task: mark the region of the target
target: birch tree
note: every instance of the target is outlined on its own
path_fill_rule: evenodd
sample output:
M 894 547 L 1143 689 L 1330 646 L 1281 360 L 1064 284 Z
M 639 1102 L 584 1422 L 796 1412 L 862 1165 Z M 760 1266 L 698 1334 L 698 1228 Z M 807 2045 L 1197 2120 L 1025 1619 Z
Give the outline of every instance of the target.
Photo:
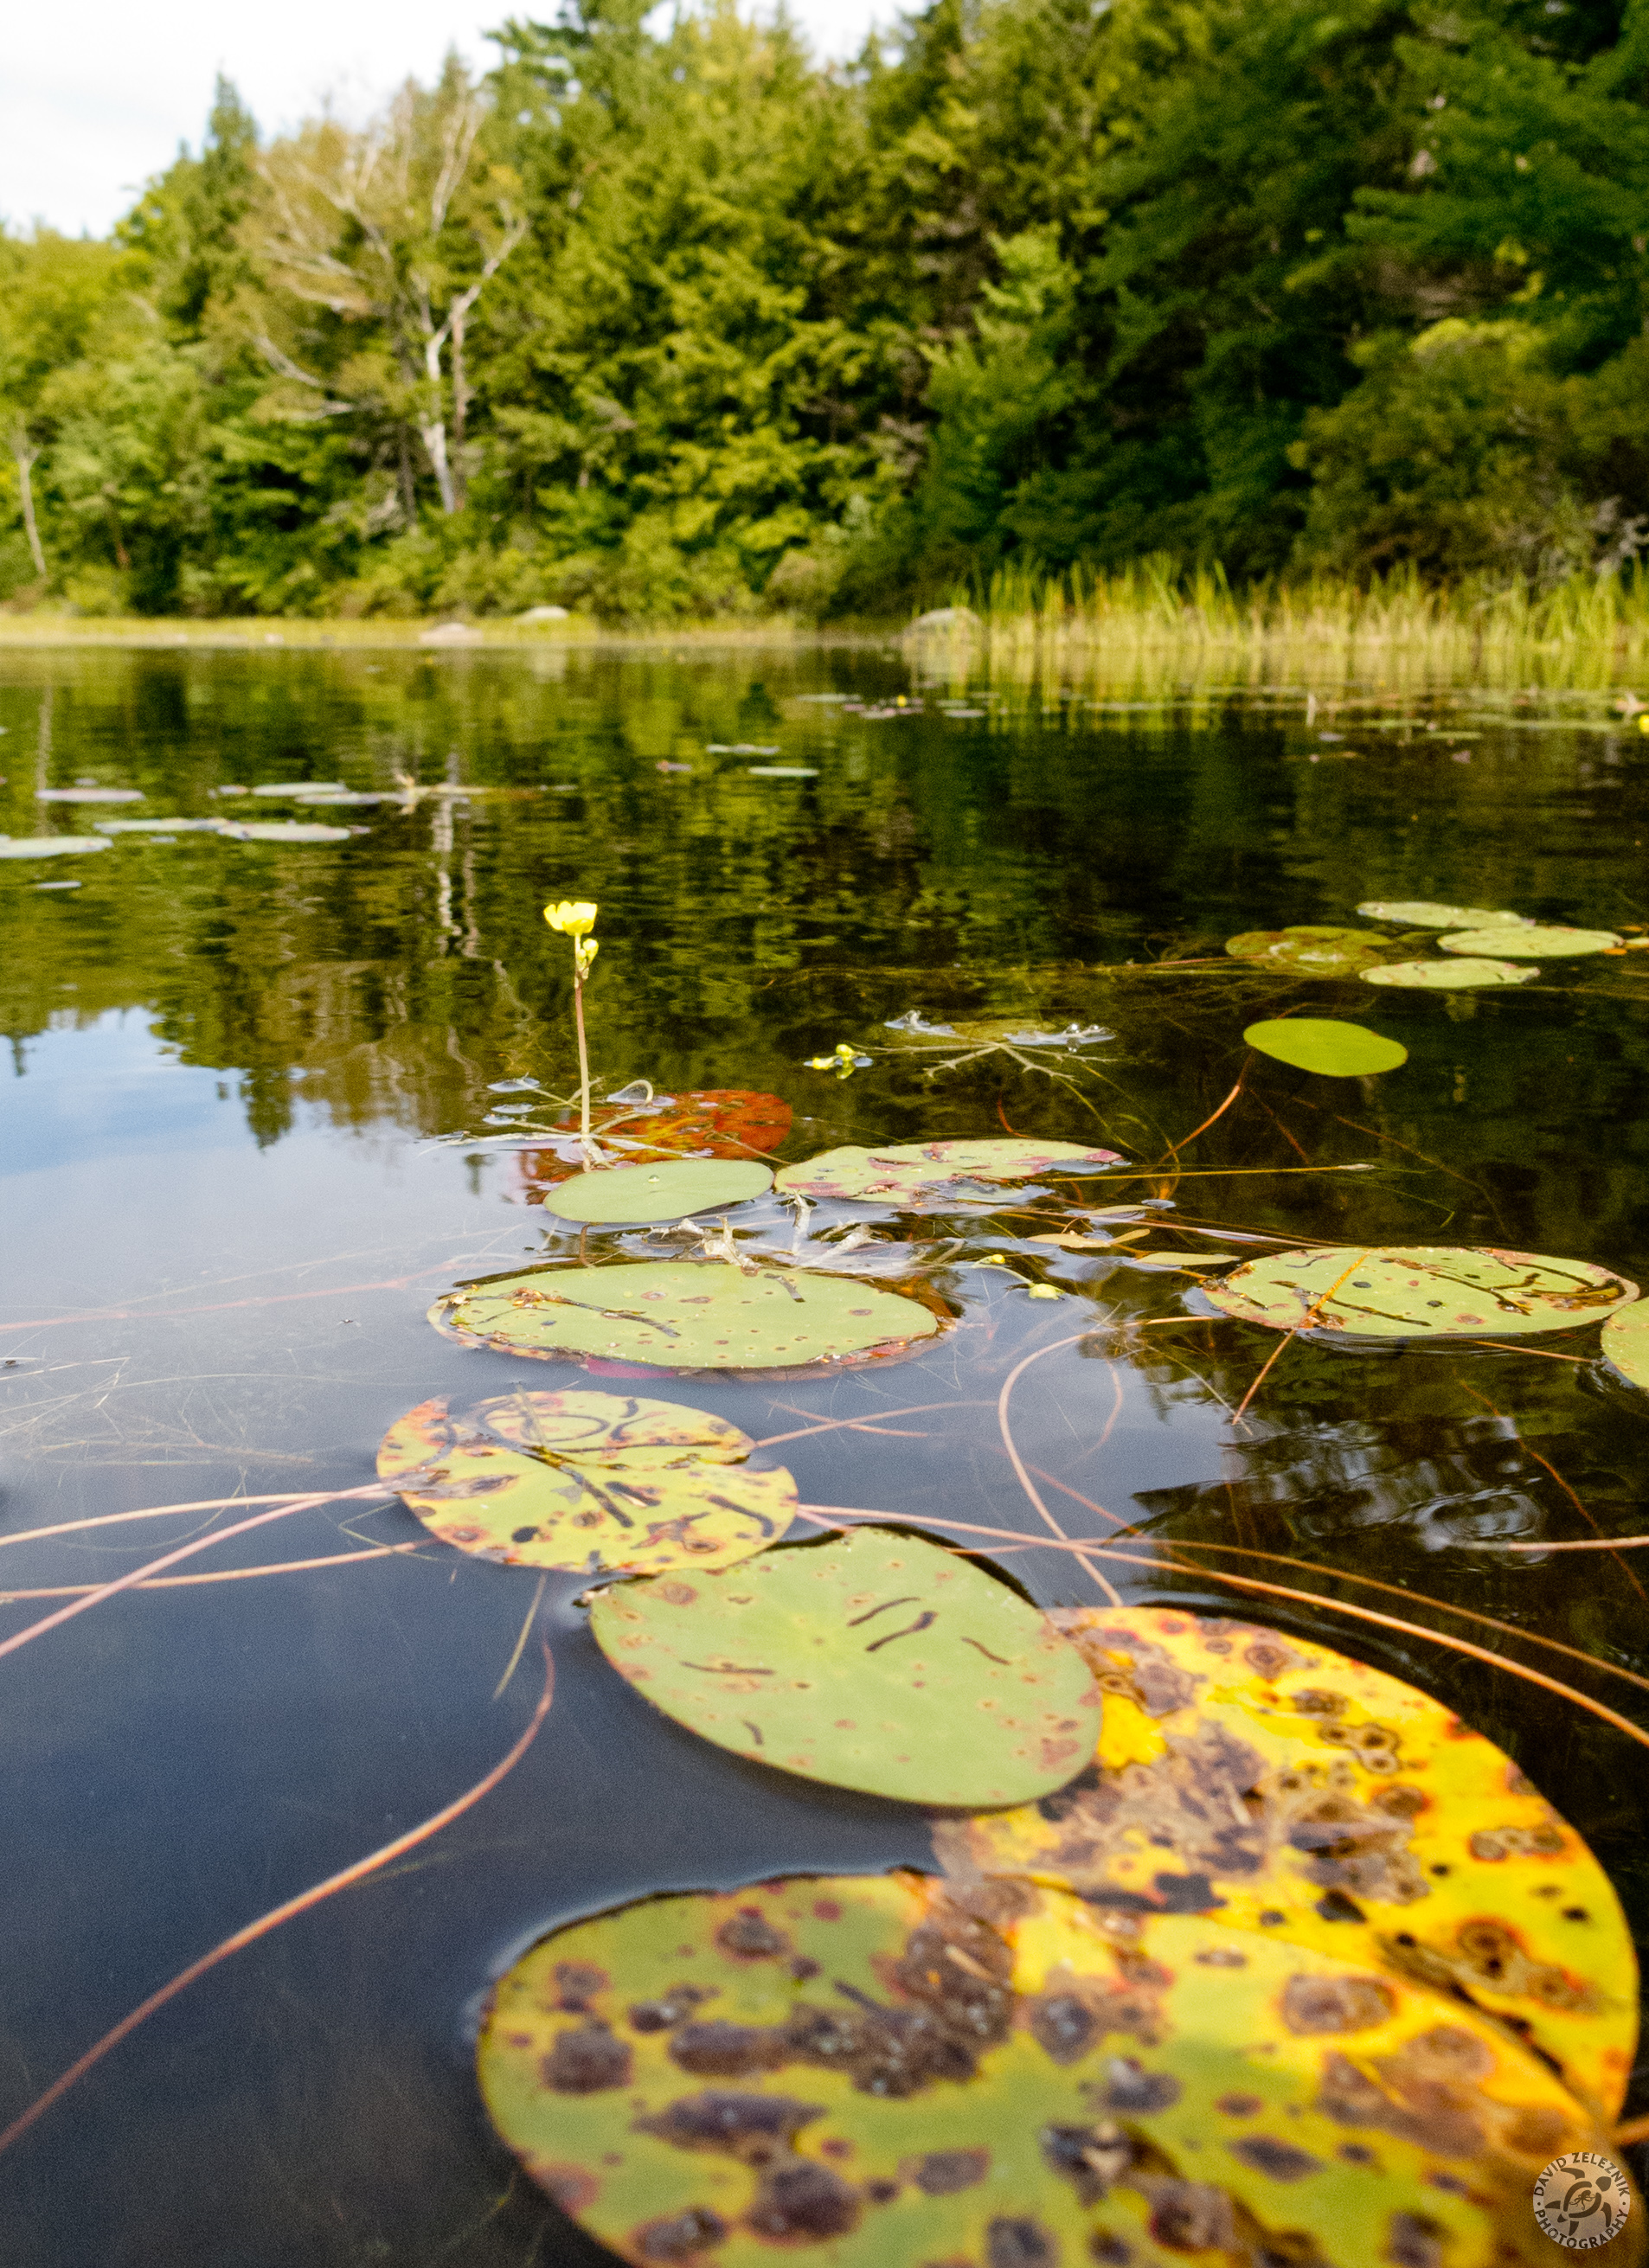
M 278 382 L 266 401 L 266 414 L 306 422 L 374 411 L 401 429 L 402 512 L 410 519 L 413 500 L 404 435 L 409 426 L 421 442 L 445 514 L 465 504 L 465 441 L 470 390 L 466 350 L 469 321 L 483 292 L 527 232 L 517 177 L 485 149 L 489 107 L 456 56 L 449 56 L 438 85 L 428 91 L 409 81 L 378 119 L 361 130 L 328 116 L 272 144 L 258 159 L 261 195 L 242 233 L 262 280 L 251 311 L 253 341 Z

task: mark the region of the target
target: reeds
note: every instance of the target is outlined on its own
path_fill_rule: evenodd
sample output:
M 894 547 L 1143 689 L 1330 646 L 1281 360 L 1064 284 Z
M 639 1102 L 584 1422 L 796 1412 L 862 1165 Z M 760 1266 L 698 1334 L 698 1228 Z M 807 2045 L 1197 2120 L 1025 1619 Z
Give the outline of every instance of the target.
M 976 609 L 977 628 L 965 618 L 924 644 L 985 644 L 993 673 L 1055 672 L 1125 684 L 1205 680 L 1224 684 L 1302 685 L 1325 692 L 1342 686 L 1419 692 L 1432 686 L 1605 689 L 1649 666 L 1649 573 L 1575 574 L 1542 591 L 1522 582 L 1480 578 L 1446 588 L 1429 588 L 1409 569 L 1363 583 L 1321 573 L 1298 581 L 1264 580 L 1235 589 L 1219 565 L 1189 564 L 1159 554 L 1108 573 L 1078 566 L 1060 576 L 1015 564 L 997 570 L 984 586 L 957 597 Z

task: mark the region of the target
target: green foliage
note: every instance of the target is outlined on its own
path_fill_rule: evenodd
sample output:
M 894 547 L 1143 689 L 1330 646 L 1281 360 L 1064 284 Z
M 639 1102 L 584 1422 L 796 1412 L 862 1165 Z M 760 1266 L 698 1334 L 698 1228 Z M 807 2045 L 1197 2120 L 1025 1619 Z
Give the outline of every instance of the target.
M 0 236 L 0 594 L 149 611 L 510 613 L 549 601 L 609 621 L 886 613 L 1003 575 L 1113 572 L 1154 554 L 1258 578 L 1325 569 L 1543 590 L 1635 559 L 1649 522 L 1645 268 L 1649 253 L 1649 12 L 1639 0 L 1482 0 L 1439 18 L 1404 0 L 1357 0 L 1329 17 L 1299 1 L 934 0 L 848 69 L 817 65 L 786 25 L 756 26 L 719 0 L 653 30 L 638 0 L 571 0 L 555 20 L 508 23 L 499 70 L 474 85 L 456 61 L 358 130 L 326 115 L 265 144 L 231 86 L 220 82 L 203 144 L 153 180 L 107 244 Z

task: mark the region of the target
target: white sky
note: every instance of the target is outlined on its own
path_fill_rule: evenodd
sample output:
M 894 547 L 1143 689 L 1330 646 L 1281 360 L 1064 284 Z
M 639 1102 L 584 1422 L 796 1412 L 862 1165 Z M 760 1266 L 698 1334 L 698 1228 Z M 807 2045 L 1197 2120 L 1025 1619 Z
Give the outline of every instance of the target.
M 130 205 L 142 181 L 170 163 L 180 141 L 198 148 L 217 70 L 233 79 L 265 134 L 293 123 L 329 92 L 346 114 L 359 114 L 409 74 L 430 77 L 450 45 L 482 70 L 497 60 L 482 31 L 511 15 L 548 17 L 551 9 L 517 0 L 284 0 L 276 6 L 223 5 L 223 0 L 154 0 L 145 8 L 127 0 L 81 0 L 63 18 L 35 0 L 11 0 L 0 66 L 0 217 L 15 231 L 39 218 L 64 232 L 102 233 Z M 856 49 L 872 19 L 889 21 L 894 8 L 877 0 L 791 0 L 791 12 L 823 54 L 843 55 Z

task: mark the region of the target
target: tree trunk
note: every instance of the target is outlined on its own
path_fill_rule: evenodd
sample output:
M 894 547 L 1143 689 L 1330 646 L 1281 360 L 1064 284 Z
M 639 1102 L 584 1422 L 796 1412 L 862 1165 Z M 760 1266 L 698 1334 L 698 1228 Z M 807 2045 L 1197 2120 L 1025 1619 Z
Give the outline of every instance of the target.
M 444 512 L 451 516 L 458 508 L 452 466 L 449 460 L 445 423 L 441 409 L 441 356 L 443 333 L 435 333 L 425 337 L 424 361 L 431 388 L 431 409 L 427 416 L 419 419 L 419 431 L 435 476 Z
M 32 486 L 31 468 L 38 453 L 28 447 L 26 428 L 20 420 L 15 425 L 11 438 L 12 452 L 18 473 L 22 509 L 29 549 L 37 575 L 44 580 L 48 571 L 38 530 Z
M 468 393 L 464 351 L 465 342 L 466 311 L 461 300 L 454 304 L 451 321 L 453 403 L 453 482 L 456 509 L 463 510 L 467 503 L 464 461 Z

